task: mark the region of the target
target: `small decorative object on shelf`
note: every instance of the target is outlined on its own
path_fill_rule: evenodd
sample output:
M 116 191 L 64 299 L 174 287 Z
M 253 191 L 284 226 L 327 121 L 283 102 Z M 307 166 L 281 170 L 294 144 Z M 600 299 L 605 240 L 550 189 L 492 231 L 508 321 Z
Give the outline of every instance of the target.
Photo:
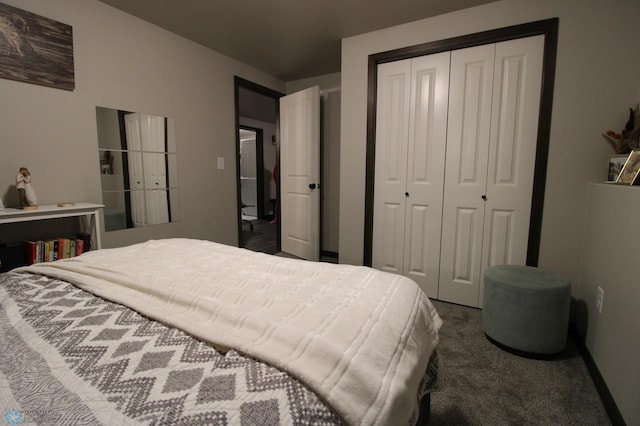
M 623 130 L 619 133 L 609 130 L 602 135 L 611 146 L 616 154 L 628 154 L 633 150 L 640 147 L 640 103 L 634 108 L 629 108 L 629 118 Z
M 625 163 L 628 158 L 628 154 L 624 154 L 620 155 L 609 155 L 608 162 L 607 173 L 607 177 L 606 181 L 611 183 L 615 182 L 620 174 Z
M 616 181 L 617 184 L 632 185 L 635 183 L 640 183 L 640 179 L 638 177 L 640 173 L 640 149 L 634 149 L 629 155 Z
M 31 175 L 29 171 L 26 167 L 21 167 L 16 177 L 16 187 L 18 191 L 19 209 L 37 209 L 37 199 L 34 191 L 31 185 Z
M 74 203 L 70 202 L 61 202 L 56 205 L 59 207 L 71 207 L 75 205 Z

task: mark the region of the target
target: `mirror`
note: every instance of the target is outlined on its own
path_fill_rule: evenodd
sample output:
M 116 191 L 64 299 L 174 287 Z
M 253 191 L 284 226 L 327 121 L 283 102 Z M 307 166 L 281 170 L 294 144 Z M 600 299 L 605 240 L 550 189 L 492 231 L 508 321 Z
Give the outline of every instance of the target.
M 240 177 L 241 203 L 240 207 L 242 215 L 242 220 L 251 224 L 258 218 L 257 169 L 256 131 L 244 129 L 239 129 L 240 151 Z
M 160 116 L 100 107 L 96 107 L 100 170 L 104 208 L 105 232 L 179 221 L 180 219 L 175 128 L 174 120 Z

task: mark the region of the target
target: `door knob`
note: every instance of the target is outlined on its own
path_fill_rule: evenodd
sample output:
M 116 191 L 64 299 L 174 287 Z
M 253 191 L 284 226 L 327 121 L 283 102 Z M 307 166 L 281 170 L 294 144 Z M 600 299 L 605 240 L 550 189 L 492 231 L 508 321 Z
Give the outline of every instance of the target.
M 482 200 L 487 201 L 487 196 L 486 195 L 482 195 Z
M 309 189 L 314 190 L 316 188 L 316 184 L 315 183 L 311 183 L 308 185 Z

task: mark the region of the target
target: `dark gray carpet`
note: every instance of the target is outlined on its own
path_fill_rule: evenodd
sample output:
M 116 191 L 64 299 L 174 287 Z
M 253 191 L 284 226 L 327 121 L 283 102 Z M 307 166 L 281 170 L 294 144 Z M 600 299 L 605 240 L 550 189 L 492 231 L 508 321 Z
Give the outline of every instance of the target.
M 565 352 L 546 360 L 527 359 L 502 350 L 488 341 L 482 330 L 482 310 L 436 301 L 432 301 L 443 321 L 438 349 L 441 390 L 432 394 L 430 425 L 607 425 L 611 424 L 574 339 L 570 338 Z

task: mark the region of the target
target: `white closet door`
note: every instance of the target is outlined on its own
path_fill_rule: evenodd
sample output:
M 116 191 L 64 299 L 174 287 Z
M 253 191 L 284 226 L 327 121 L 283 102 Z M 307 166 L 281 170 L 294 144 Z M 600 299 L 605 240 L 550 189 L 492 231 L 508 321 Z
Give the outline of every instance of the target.
M 495 48 L 494 44 L 453 51 L 451 61 L 450 89 L 443 218 L 439 292 L 439 299 L 470 306 L 477 306 L 479 289 L 483 233 L 484 209 L 490 133 Z
M 411 59 L 378 65 L 375 171 L 374 218 L 373 231 L 372 266 L 378 269 L 400 274 L 404 274 L 404 229 L 406 197 L 407 154 L 411 81 Z
M 168 208 L 167 191 L 165 190 L 145 190 L 145 203 L 147 214 L 147 225 L 151 225 L 167 223 L 169 222 Z
M 141 128 L 140 113 L 134 113 L 125 115 L 125 129 L 127 141 L 129 178 L 130 190 L 140 190 L 144 189 L 144 177 L 142 161 L 142 149 Z
M 404 255 L 404 274 L 415 280 L 429 297 L 437 297 L 438 293 L 443 190 L 445 165 L 444 161 L 447 132 L 447 123 L 450 53 L 445 52 L 413 59 L 411 70 L 411 91 L 406 188 L 406 207 Z
M 165 148 L 165 130 L 164 117 L 145 114 L 140 114 L 142 142 L 142 150 L 146 152 L 164 152 L 168 149 Z
M 134 227 L 146 226 L 147 224 L 146 206 L 145 191 L 141 190 L 130 190 L 131 210 L 131 217 Z
M 144 167 L 144 186 L 146 190 L 166 189 L 167 185 L 167 177 L 166 175 L 167 171 L 166 154 L 162 153 L 144 152 L 142 156 Z
M 452 54 L 452 65 L 443 222 L 442 256 L 439 295 L 440 299 L 470 306 L 482 307 L 483 274 L 486 267 L 498 264 L 525 264 L 528 240 L 537 136 L 544 36 L 537 36 L 457 51 Z
M 490 266 L 501 264 L 526 264 L 537 139 L 544 46 L 544 35 L 498 43 L 496 47 L 495 76 L 487 185 L 487 199 L 485 215 L 482 270 Z M 479 306 L 482 306 L 483 280 L 480 281 Z
M 131 113 L 124 116 L 125 124 L 125 129 L 127 141 L 127 150 L 132 151 L 142 151 L 141 130 L 141 113 Z

